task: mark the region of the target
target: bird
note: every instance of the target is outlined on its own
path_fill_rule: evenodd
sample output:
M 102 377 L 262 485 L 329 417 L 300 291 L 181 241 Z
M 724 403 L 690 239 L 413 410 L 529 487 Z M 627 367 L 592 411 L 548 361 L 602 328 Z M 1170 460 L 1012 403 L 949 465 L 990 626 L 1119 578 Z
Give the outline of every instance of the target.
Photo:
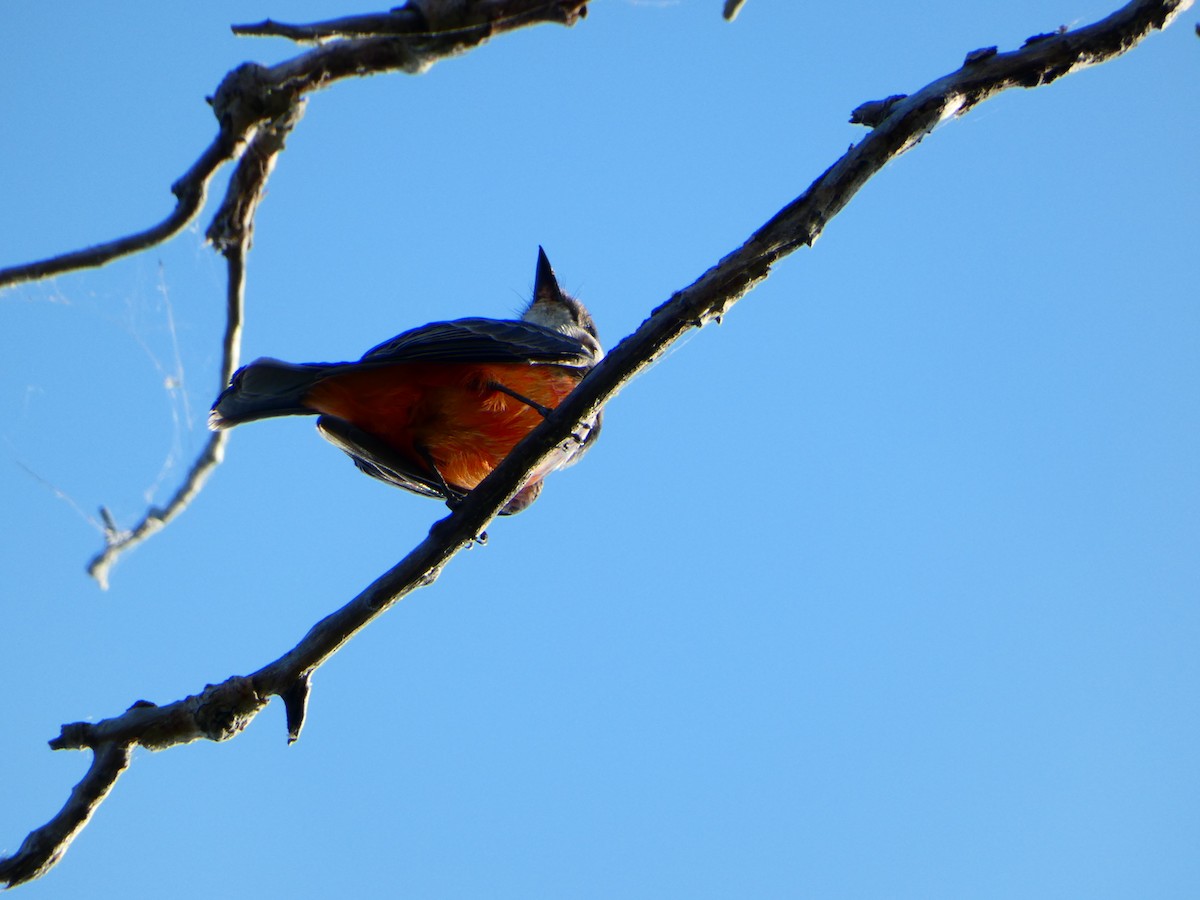
M 561 290 L 544 250 L 539 246 L 533 297 L 519 319 L 468 318 L 430 323 L 402 333 L 369 350 L 356 362 L 295 364 L 264 356 L 239 369 L 213 404 L 208 427 L 219 431 L 260 419 L 297 415 L 316 415 L 319 434 L 347 454 L 366 475 L 416 494 L 444 500 L 452 509 L 497 466 L 524 437 L 567 396 L 604 355 L 592 317 L 580 301 Z M 602 419 L 599 411 L 536 470 L 500 512 L 508 516 L 524 510 L 538 497 L 547 474 L 577 461 L 599 436 Z

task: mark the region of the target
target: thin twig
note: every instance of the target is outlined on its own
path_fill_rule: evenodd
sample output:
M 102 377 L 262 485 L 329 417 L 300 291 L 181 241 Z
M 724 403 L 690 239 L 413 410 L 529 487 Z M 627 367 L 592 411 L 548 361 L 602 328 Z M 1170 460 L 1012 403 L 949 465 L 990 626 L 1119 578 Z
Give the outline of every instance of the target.
M 143 231 L 90 247 L 34 262 L 0 269 L 0 288 L 55 276 L 63 273 L 102 266 L 119 258 L 150 248 L 175 236 L 193 220 L 203 207 L 206 198 L 208 182 L 219 167 L 233 155 L 235 144 L 223 132 L 213 141 L 196 162 L 171 188 L 177 199 L 176 206 L 163 221 Z
M 73 840 L 86 825 L 95 811 L 128 765 L 133 744 L 113 742 L 97 746 L 94 751 L 93 761 L 83 779 L 74 787 L 66 804 L 49 822 L 29 834 L 15 854 L 0 860 L 0 886 L 11 887 L 39 878 L 51 869 L 65 854 Z
M 254 215 L 277 157 L 284 148 L 286 138 L 299 119 L 304 106 L 299 102 L 266 127 L 260 128 L 239 161 L 222 203 L 207 234 L 209 241 L 225 255 L 227 266 L 226 325 L 222 342 L 222 358 L 218 390 L 229 382 L 239 363 L 242 326 L 244 314 L 245 261 L 251 241 Z M 88 572 L 103 588 L 107 588 L 109 572 L 121 554 L 150 537 L 186 509 L 223 458 L 229 432 L 213 432 L 182 483 L 166 506 L 149 508 L 139 523 L 128 531 L 106 528 L 106 547 L 89 563 Z

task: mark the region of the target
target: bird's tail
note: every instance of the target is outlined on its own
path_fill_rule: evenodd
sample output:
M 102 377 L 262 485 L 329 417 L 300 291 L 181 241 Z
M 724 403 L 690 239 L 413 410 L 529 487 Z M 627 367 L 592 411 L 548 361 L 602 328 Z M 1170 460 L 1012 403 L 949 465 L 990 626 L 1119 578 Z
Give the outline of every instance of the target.
M 305 404 L 304 399 L 314 385 L 337 366 L 329 364 L 293 364 L 270 358 L 261 358 L 236 371 L 229 386 L 219 395 L 210 412 L 209 429 L 223 430 L 245 422 L 277 416 L 315 414 L 315 410 Z

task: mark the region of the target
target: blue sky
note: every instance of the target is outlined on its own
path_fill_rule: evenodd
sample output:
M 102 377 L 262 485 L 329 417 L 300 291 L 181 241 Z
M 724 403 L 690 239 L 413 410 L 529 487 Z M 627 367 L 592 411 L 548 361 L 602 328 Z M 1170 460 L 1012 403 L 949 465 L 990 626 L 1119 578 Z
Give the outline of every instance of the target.
M 578 897 L 1195 897 L 1200 890 L 1197 687 L 1200 683 L 1200 322 L 1196 278 L 1200 98 L 1193 12 L 1125 57 L 1034 91 L 1009 92 L 942 128 L 871 181 L 812 248 L 793 255 L 724 319 L 678 346 L 609 405 L 603 438 L 584 463 L 552 478 L 539 501 L 373 625 L 319 672 L 305 735 L 289 749 L 278 703 L 233 742 L 136 753 L 134 764 L 57 870 L 22 895 L 211 897 L 217 883 L 249 896 Z M 916 89 L 957 67 L 968 50 L 1102 18 L 1116 1 L 864 3 L 843 7 L 750 0 L 734 25 L 721 21 L 718 1 L 602 2 L 573 30 L 546 26 L 509 36 L 426 73 L 343 83 L 314 96 L 269 186 L 250 261 L 244 358 L 350 359 L 389 336 L 433 319 L 513 315 L 527 297 L 541 243 L 564 285 L 588 303 L 609 346 L 748 235 L 862 136 L 845 119 L 858 103 Z M 0 293 L 0 495 L 8 522 L 0 553 L 5 652 L 0 655 L 0 851 L 8 852 L 60 807 L 88 758 L 45 748 L 63 722 L 112 716 L 140 697 L 164 703 L 272 660 L 409 550 L 443 509 L 363 477 L 303 419 L 264 422 L 235 431 L 227 460 L 186 515 L 119 563 L 104 594 L 82 572 L 102 542 L 93 520 L 102 503 L 125 525 L 170 494 L 201 442 L 216 382 L 224 269 L 201 240 L 208 218 L 169 245 L 103 269 Z M 227 25 L 270 17 L 303 22 L 360 10 L 310 3 L 119 4 L 72 11 L 13 1 L 0 8 L 0 42 L 10 76 L 0 88 L 0 265 L 24 261 L 145 227 L 169 209 L 169 187 L 213 136 L 204 98 L 234 64 L 287 57 L 287 43 L 232 38 Z

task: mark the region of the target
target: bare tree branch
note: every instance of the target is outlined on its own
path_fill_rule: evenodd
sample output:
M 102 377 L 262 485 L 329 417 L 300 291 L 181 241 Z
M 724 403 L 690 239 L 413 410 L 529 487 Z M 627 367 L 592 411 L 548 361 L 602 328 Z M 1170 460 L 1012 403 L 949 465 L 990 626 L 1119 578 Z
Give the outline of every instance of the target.
M 385 13 L 349 16 L 310 24 L 287 24 L 268 19 L 258 23 L 231 26 L 233 33 L 240 36 L 269 37 L 280 37 L 299 42 L 319 43 L 334 38 L 348 38 L 374 36 L 427 30 L 428 26 L 422 14 L 414 7 L 405 6 Z
M 908 97 L 879 106 L 874 129 L 748 240 L 657 309 L 594 368 L 560 406 L 535 429 L 449 516 L 434 524 L 426 538 L 412 552 L 343 607 L 317 623 L 291 651 L 248 676 L 237 676 L 162 708 L 141 701 L 121 716 L 99 722 L 67 724 L 51 745 L 54 749 L 93 748 L 97 754 L 124 752 L 134 743 L 156 750 L 202 738 L 224 741 L 241 731 L 274 694 L 285 698 L 290 740 L 302 727 L 310 674 L 371 620 L 416 588 L 432 584 L 449 559 L 475 539 L 533 471 L 627 383 L 687 331 L 720 317 L 768 273 L 774 263 L 799 247 L 810 244 L 871 176 L 901 153 L 914 146 L 942 120 L 960 115 L 1003 88 L 1044 85 L 1071 71 L 1107 60 L 1131 48 L 1152 30 L 1165 27 L 1192 0 L 1136 0 L 1099 23 L 1070 32 L 1036 37 L 1016 52 L 1001 54 L 990 50 L 969 54 L 963 67 Z M 100 791 L 81 782 L 64 812 L 25 841 L 17 855 L 0 863 L 0 877 L 12 885 L 45 873 L 62 855 L 81 824 L 69 830 L 52 828 L 80 798 L 94 797 L 83 816 L 76 810 L 68 820 L 83 823 L 120 772 L 117 768 Z
M 338 38 L 357 38 L 390 35 L 428 36 L 460 34 L 485 24 L 497 32 L 527 25 L 537 21 L 555 21 L 569 26 L 586 14 L 586 1 L 575 3 L 546 0 L 411 0 L 408 4 L 383 13 L 349 16 L 308 24 L 287 24 L 268 19 L 260 23 L 232 26 L 233 32 L 241 36 L 282 37 L 298 42 L 319 43 Z
M 86 825 L 95 811 L 128 765 L 133 744 L 110 743 L 95 749 L 92 763 L 84 777 L 73 789 L 67 802 L 59 813 L 45 825 L 29 834 L 14 855 L 0 860 L 0 886 L 12 887 L 38 878 L 53 868 L 66 852 L 74 838 Z
M 162 222 L 142 232 L 36 262 L 0 269 L 0 288 L 82 269 L 97 267 L 165 241 L 185 227 L 202 209 L 209 180 L 223 163 L 239 156 L 258 126 L 281 115 L 306 93 L 343 78 L 366 76 L 396 70 L 418 75 L 438 60 L 478 47 L 495 35 L 543 22 L 572 25 L 586 14 L 587 0 L 481 0 L 475 3 L 438 6 L 440 31 L 432 32 L 421 12 L 395 16 L 399 26 L 385 37 L 339 40 L 271 67 L 248 63 L 227 74 L 211 102 L 222 131 L 185 175 L 171 187 L 179 200 L 174 211 Z

